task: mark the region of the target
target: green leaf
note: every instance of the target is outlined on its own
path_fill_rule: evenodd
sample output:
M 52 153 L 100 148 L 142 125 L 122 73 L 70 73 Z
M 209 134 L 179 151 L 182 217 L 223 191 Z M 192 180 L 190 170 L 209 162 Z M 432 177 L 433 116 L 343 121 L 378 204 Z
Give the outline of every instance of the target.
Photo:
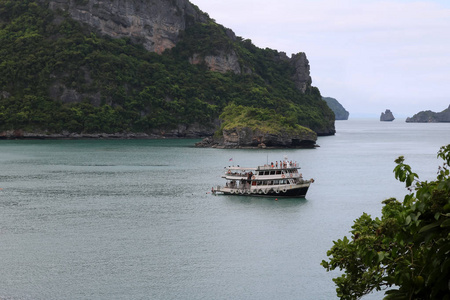
M 419 230 L 419 233 L 422 233 L 437 227 L 440 225 L 440 222 L 434 222 L 434 223 L 427 225 L 423 227 Z
M 450 219 L 448 219 L 444 221 L 441 225 L 441 227 L 444 227 L 442 228 L 446 227 L 450 227 Z
M 441 265 L 441 272 L 443 272 L 447 271 L 450 267 L 450 259 L 448 259 L 443 263 Z
M 405 220 L 405 225 L 409 225 L 411 222 L 411 217 L 408 215 Z
M 401 292 L 398 290 L 390 290 L 385 292 L 386 296 L 382 299 L 385 300 L 407 300 L 409 299 L 405 293 Z

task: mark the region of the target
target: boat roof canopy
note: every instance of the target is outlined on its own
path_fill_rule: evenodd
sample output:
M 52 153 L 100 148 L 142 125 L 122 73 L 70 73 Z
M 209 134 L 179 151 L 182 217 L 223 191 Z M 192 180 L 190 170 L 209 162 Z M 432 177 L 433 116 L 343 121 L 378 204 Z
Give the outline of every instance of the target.
M 254 171 L 258 169 L 254 167 L 245 167 L 233 166 L 229 167 L 231 166 L 227 167 L 226 168 L 226 169 L 238 171 Z
M 266 170 L 279 170 L 296 169 L 300 169 L 300 167 L 296 166 L 290 166 L 285 168 L 279 167 L 264 166 L 252 167 L 247 167 L 233 166 L 230 166 L 226 167 L 226 169 L 234 171 L 247 171 Z

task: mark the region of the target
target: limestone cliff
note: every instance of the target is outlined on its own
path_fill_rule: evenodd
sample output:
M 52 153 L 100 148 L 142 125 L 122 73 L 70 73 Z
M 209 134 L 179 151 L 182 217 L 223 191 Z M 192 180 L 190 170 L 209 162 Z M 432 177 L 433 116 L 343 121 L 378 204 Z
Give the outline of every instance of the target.
M 165 50 L 173 48 L 179 40 L 180 33 L 195 23 L 204 23 L 211 20 L 208 16 L 187 0 L 109 0 L 105 1 L 91 0 L 38 0 L 45 3 L 49 3 L 49 9 L 67 11 L 72 18 L 90 26 L 99 32 L 114 38 L 120 38 L 127 37 L 137 43 L 141 43 L 147 50 L 161 54 Z M 236 51 L 233 49 L 205 55 L 193 54 L 189 61 L 194 64 L 205 63 L 210 70 L 224 73 L 230 71 L 236 74 L 251 73 L 251 68 L 241 63 L 241 59 Z M 305 53 L 294 54 L 290 59 L 282 51 L 278 59 L 289 62 L 296 70 L 292 77 L 298 89 L 303 93 L 311 86 L 310 67 Z M 226 35 L 231 41 L 236 41 L 236 34 L 230 29 L 226 29 Z
M 312 80 L 310 76 L 310 69 L 309 62 L 307 58 L 305 53 L 302 52 L 292 56 L 290 63 L 294 66 L 295 70 L 293 77 L 297 89 L 304 93 L 306 92 L 307 88 L 311 86 Z
M 198 64 L 205 63 L 211 71 L 214 71 L 224 73 L 230 71 L 236 74 L 241 74 L 241 67 L 239 62 L 239 58 L 235 51 L 231 51 L 227 53 L 221 50 L 220 53 L 216 55 L 208 55 L 204 57 L 200 56 L 199 54 L 195 54 L 189 59 L 190 63 L 194 64 Z
M 435 113 L 437 112 L 427 111 L 422 111 L 416 114 L 412 117 L 407 117 L 406 122 L 428 123 L 445 122 L 450 122 L 450 104 L 449 107 L 441 112 Z
M 103 1 L 95 0 L 49 0 L 49 7 L 54 10 L 62 10 L 68 12 L 73 19 L 89 25 L 96 29 L 103 34 L 113 37 L 127 37 L 137 42 L 142 43 L 147 50 L 154 52 L 160 53 L 175 46 L 178 40 L 179 33 L 187 27 L 191 22 L 203 22 L 208 19 L 207 15 L 203 13 L 199 10 L 187 0 L 175 0 L 171 1 L 157 0 L 107 0 Z M 48 2 L 45 0 L 39 0 L 42 2 Z

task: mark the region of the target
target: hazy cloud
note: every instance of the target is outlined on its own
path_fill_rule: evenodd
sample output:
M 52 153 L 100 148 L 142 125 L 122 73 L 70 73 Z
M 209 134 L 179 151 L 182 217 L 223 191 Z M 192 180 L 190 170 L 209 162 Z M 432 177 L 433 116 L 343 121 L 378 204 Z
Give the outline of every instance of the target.
M 318 86 L 323 95 L 337 98 L 353 116 L 360 115 L 370 115 L 377 116 L 388 107 L 397 116 L 410 116 L 421 110 L 441 111 L 450 105 L 450 4 L 445 1 L 404 1 L 318 0 L 261 0 L 257 1 L 249 0 L 191 0 L 202 10 L 206 12 L 219 23 L 234 30 L 237 35 L 250 39 L 258 46 L 263 48 L 268 47 L 289 53 L 305 52 L 310 62 L 313 85 Z

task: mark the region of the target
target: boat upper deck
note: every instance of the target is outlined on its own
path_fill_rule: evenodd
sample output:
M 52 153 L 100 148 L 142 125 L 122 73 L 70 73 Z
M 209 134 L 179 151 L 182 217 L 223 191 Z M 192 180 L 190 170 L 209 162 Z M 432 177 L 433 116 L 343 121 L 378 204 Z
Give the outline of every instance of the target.
M 265 180 L 291 178 L 299 178 L 302 176 L 298 171 L 300 168 L 297 163 L 280 163 L 280 165 L 265 165 L 256 167 L 242 167 L 238 166 L 226 167 L 226 173 L 221 177 L 231 180 L 251 180 Z
M 297 162 L 292 162 L 294 163 L 289 163 L 277 165 L 273 165 L 266 164 L 262 166 L 254 167 L 248 167 L 232 166 L 226 167 L 224 168 L 232 172 L 236 172 L 257 171 L 278 170 L 296 169 L 300 169 L 300 167 Z

